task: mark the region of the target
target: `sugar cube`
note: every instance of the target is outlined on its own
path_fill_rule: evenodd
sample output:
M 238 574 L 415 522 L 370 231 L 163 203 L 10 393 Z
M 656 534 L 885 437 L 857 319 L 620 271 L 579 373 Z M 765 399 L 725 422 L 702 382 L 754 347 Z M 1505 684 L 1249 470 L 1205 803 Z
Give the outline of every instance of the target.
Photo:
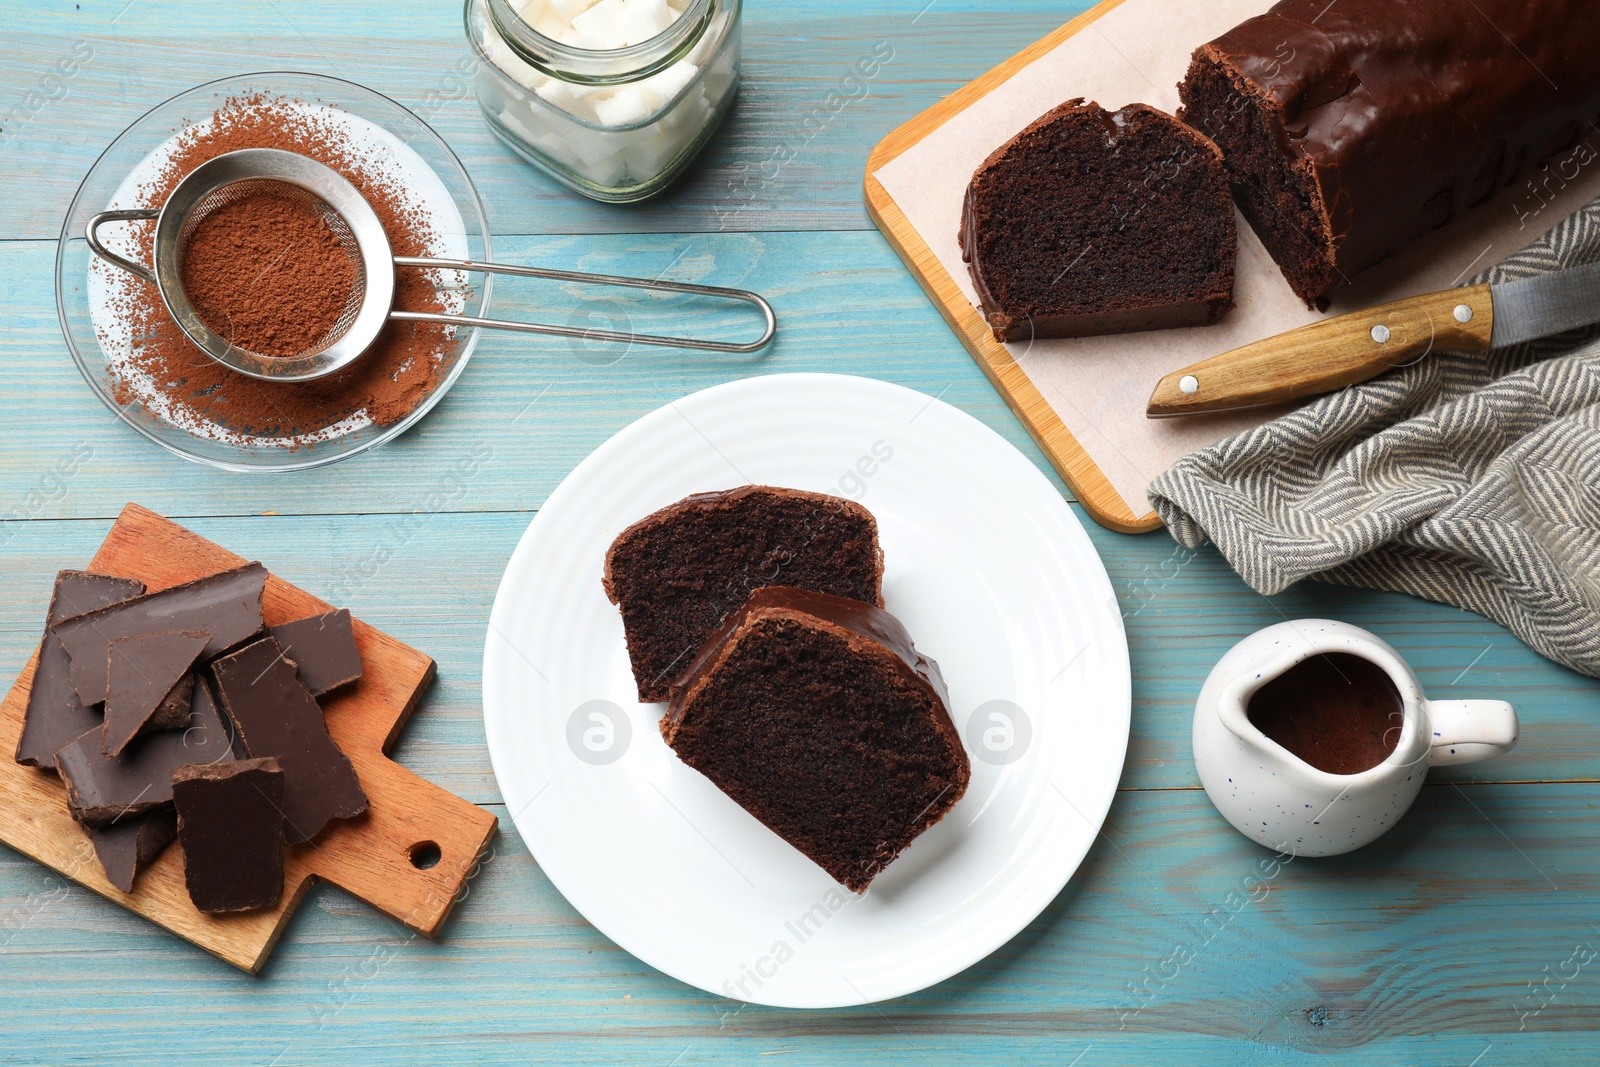
M 639 86 L 624 86 L 617 89 L 607 98 L 597 99 L 595 103 L 596 117 L 601 124 L 610 127 L 630 126 L 645 121 L 655 110 Z
M 714 16 L 687 58 L 698 66 L 705 65 L 715 48 L 721 43 L 728 18 L 726 8 Z
M 556 15 L 570 22 L 574 18 L 587 10 L 594 5 L 595 0 L 543 0 Z
M 628 176 L 637 182 L 649 181 L 662 173 L 675 157 L 681 146 L 678 140 L 658 134 L 647 137 L 639 137 L 621 152 L 621 158 L 625 165 Z
M 542 99 L 554 106 L 573 115 L 582 116 L 593 116 L 593 108 L 589 91 L 573 84 L 557 78 L 550 78 L 543 84 L 536 87 L 535 92 Z
M 692 63 L 680 61 L 637 83 L 637 87 L 652 110 L 663 108 L 675 98 L 694 78 L 699 71 Z
M 583 46 L 599 50 L 608 50 L 631 46 L 654 37 L 672 24 L 677 16 L 664 0 L 600 0 L 594 6 L 572 20 L 573 27 L 578 33 Z
M 558 41 L 564 41 L 573 36 L 570 23 L 551 12 L 545 11 L 535 20 L 529 22 L 534 30 L 545 37 Z
M 612 155 L 592 162 L 584 162 L 575 168 L 588 179 L 599 185 L 607 187 L 615 187 L 621 184 L 626 175 L 626 166 L 620 155 Z

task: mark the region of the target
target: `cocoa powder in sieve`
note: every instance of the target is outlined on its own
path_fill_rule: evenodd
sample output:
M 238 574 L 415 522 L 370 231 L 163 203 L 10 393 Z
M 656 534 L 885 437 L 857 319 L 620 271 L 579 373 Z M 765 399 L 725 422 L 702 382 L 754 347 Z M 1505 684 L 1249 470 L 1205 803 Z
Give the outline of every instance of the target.
M 337 339 L 334 333 L 353 294 L 359 275 L 355 250 L 340 239 L 321 214 L 287 189 L 274 193 L 272 182 L 210 212 L 195 226 L 182 248 L 181 280 L 186 295 L 205 325 L 235 346 L 264 356 L 287 357 L 320 350 Z
M 140 403 L 152 390 L 172 420 L 235 443 L 248 444 L 255 438 L 288 438 L 297 447 L 335 436 L 347 420 L 363 418 L 383 427 L 406 417 L 440 385 L 455 341 L 446 325 L 392 321 L 362 358 L 336 374 L 309 382 L 277 383 L 250 378 L 221 366 L 193 345 L 168 314 L 155 287 L 131 278 L 113 307 L 125 320 L 133 345 L 126 367 L 111 363 L 113 398 L 124 404 Z M 209 122 L 180 132 L 175 149 L 154 180 L 138 189 L 138 206 L 159 207 L 183 177 L 206 160 L 237 149 L 265 147 L 300 152 L 330 166 L 353 184 L 375 210 L 396 256 L 424 256 L 435 253 L 437 239 L 426 214 L 381 153 L 363 154 L 336 125 L 290 100 L 264 95 L 228 99 Z M 424 271 L 401 270 L 397 272 L 393 307 L 413 311 L 451 311 Z M 146 222 L 139 234 L 143 259 L 149 263 L 154 225 Z M 116 340 L 101 339 L 111 352 Z

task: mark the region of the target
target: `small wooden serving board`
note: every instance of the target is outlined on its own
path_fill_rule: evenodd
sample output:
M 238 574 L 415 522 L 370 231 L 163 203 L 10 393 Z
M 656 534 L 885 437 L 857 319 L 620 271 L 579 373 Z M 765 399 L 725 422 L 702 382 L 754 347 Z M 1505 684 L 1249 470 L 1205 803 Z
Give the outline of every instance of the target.
M 13 760 L 37 659 L 32 657 L 0 706 L 0 841 L 252 974 L 259 972 L 303 895 L 319 879 L 336 884 L 425 936 L 436 937 L 498 823 L 490 813 L 400 767 L 385 755 L 436 674 L 432 658 L 357 620 L 353 626 L 365 673 L 356 685 L 322 699 L 331 737 L 352 761 L 371 808 L 357 819 L 336 821 L 317 839 L 287 851 L 284 894 L 275 908 L 227 916 L 206 916 L 193 907 L 184 884 L 182 846 L 175 842 L 137 880 L 132 894 L 123 894 L 106 881 L 87 834 L 69 817 L 64 786 L 56 774 L 16 764 Z M 190 581 L 247 561 L 144 508 L 128 504 L 88 567 L 93 572 L 142 580 L 153 591 Z M 269 627 L 331 610 L 331 605 L 269 574 L 263 601 Z M 413 863 L 413 853 L 430 856 L 437 847 L 439 862 L 424 870 Z

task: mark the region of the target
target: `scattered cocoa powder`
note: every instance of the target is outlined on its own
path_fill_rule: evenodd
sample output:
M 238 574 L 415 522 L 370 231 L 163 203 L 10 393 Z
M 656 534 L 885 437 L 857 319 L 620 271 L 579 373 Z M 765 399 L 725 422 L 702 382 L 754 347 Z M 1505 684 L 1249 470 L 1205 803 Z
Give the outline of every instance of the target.
M 390 322 L 370 349 L 350 367 L 328 377 L 300 383 L 274 383 L 243 376 L 220 365 L 192 344 L 167 312 L 155 287 L 129 277 L 126 290 L 113 307 L 126 321 L 133 349 L 124 366 L 111 362 L 113 397 L 121 404 L 139 403 L 144 390 L 153 387 L 171 410 L 169 417 L 191 428 L 243 445 L 259 438 L 290 438 L 296 447 L 332 437 L 338 424 L 359 415 L 382 427 L 403 419 L 430 395 L 443 378 L 455 341 L 447 325 L 403 322 Z M 138 189 L 139 206 L 159 207 L 183 177 L 206 160 L 237 149 L 267 147 L 304 153 L 339 172 L 360 191 L 379 216 L 395 256 L 425 256 L 435 252 L 436 237 L 425 214 L 395 175 L 394 167 L 377 152 L 365 156 L 337 126 L 284 98 L 256 94 L 227 100 L 207 124 L 186 129 L 156 179 Z M 393 307 L 412 311 L 449 312 L 440 294 L 423 271 L 398 270 Z M 154 224 L 146 223 L 141 232 L 142 258 L 149 263 Z
M 274 192 L 275 181 L 211 211 L 195 227 L 183 246 L 181 280 L 186 295 L 204 324 L 235 346 L 265 356 L 288 357 L 318 350 L 337 339 L 330 336 L 339 324 L 358 280 L 356 254 L 314 209 L 288 188 Z

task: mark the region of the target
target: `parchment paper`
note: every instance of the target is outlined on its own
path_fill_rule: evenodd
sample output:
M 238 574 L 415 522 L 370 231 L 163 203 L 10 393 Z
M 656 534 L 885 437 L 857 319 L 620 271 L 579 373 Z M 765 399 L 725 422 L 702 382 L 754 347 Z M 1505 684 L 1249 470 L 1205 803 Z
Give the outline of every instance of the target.
M 1176 88 L 1195 48 L 1272 5 L 1264 0 L 1125 0 L 874 173 L 969 301 L 978 304 L 957 239 L 962 198 L 971 174 L 987 155 L 1044 112 L 1066 100 L 1081 96 L 1113 109 L 1138 101 L 1175 113 L 1179 105 Z M 1148 512 L 1146 485 L 1181 456 L 1281 413 L 1284 409 L 1152 420 L 1143 413 L 1154 383 L 1171 370 L 1321 318 L 1297 298 L 1242 217 L 1234 311 L 1215 326 L 1095 338 L 1046 340 L 1007 345 L 1012 355 L 1136 516 Z M 1536 239 L 1600 193 L 1600 166 L 1589 165 L 1572 180 L 1519 185 L 1366 273 L 1336 295 L 1330 314 L 1352 311 L 1380 302 L 1457 285 Z

